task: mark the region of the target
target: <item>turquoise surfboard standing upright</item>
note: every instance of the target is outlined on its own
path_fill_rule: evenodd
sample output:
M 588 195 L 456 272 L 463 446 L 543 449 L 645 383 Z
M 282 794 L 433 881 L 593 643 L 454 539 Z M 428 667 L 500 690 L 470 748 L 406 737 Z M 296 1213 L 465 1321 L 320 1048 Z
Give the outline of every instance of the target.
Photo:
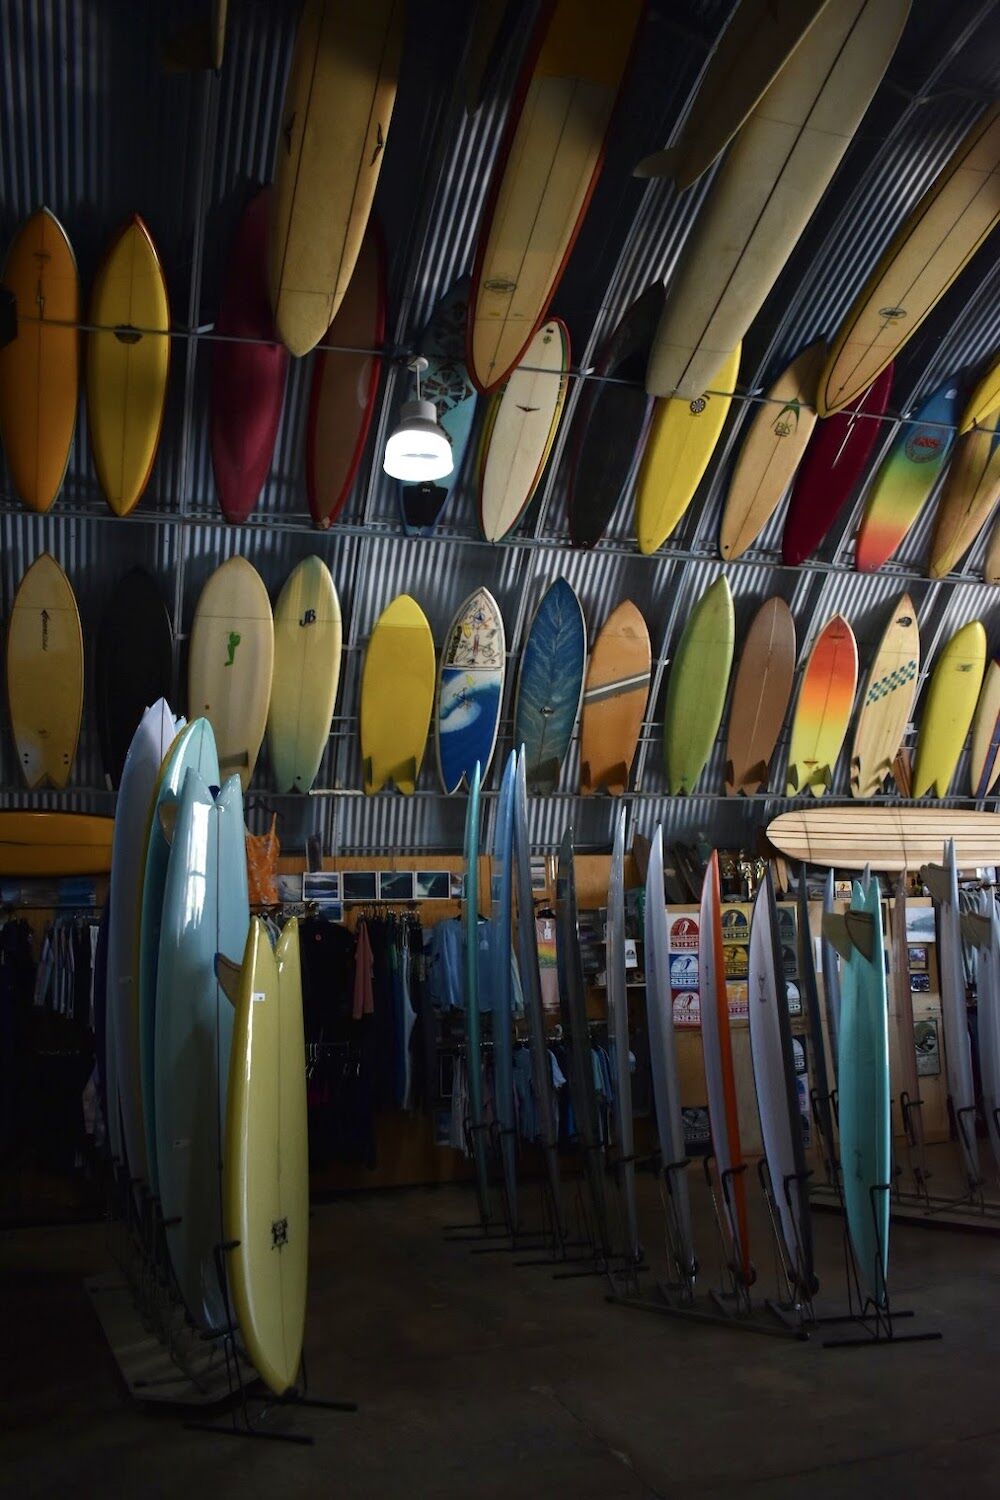
M 518 1200 L 516 1126 L 513 1071 L 512 901 L 514 792 L 517 767 L 517 753 L 511 750 L 503 775 L 497 806 L 492 866 L 490 953 L 492 980 L 495 1108 L 500 1134 L 501 1159 L 511 1233 L 516 1232 L 518 1225 Z
M 405 532 L 410 535 L 431 535 L 460 477 L 473 426 L 477 396 L 465 366 L 466 332 L 468 313 L 469 279 L 465 277 L 455 284 L 438 304 L 419 338 L 417 352 L 429 362 L 421 380 L 421 396 L 437 405 L 439 421 L 451 441 L 453 464 L 451 473 L 438 481 L 399 484 L 399 504 Z
M 480 766 L 476 761 L 470 782 L 465 825 L 464 852 L 465 875 L 463 899 L 463 921 L 465 976 L 466 1065 L 471 1143 L 481 1219 L 484 1228 L 490 1219 L 490 1209 L 486 1151 L 483 1128 L 482 1055 L 479 992 L 478 867 L 480 816 Z
M 550 586 L 537 607 L 521 657 L 514 712 L 514 744 L 524 748 L 527 787 L 535 796 L 555 793 L 579 713 L 587 661 L 587 630 L 578 597 L 565 579 L 559 578 Z

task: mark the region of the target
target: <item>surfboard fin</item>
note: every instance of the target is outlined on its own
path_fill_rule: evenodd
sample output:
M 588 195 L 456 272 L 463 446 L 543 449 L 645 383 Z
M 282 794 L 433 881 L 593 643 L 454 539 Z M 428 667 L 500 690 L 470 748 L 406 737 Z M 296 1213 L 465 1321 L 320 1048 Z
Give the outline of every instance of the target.
M 244 750 L 220 759 L 220 773 L 227 770 L 232 773 L 248 767 L 250 763 L 249 750 Z
M 172 846 L 178 814 L 178 803 L 173 800 L 160 802 L 158 813 L 161 829 L 168 844 Z
M 983 949 L 989 946 L 991 922 L 988 917 L 979 913 L 963 913 L 960 918 L 961 931 L 963 939 L 976 948 Z
M 875 947 L 874 938 L 874 918 L 872 913 L 848 910 L 844 915 L 846 931 L 853 946 L 870 962 L 874 962 Z
M 633 169 L 633 176 L 640 179 L 661 178 L 674 178 L 678 164 L 678 151 L 674 148 L 668 148 L 652 153 L 641 160 Z
M 825 764 L 814 779 L 819 781 L 828 791 L 832 786 L 833 777 L 832 770 L 829 764 Z
M 769 762 L 765 760 L 760 760 L 746 773 L 743 779 L 743 784 L 754 783 L 759 787 L 766 788 L 770 772 Z
M 624 794 L 628 786 L 629 766 L 624 760 L 610 767 L 604 779 L 604 785 L 610 795 L 619 796 Z
M 542 795 L 550 794 L 556 790 L 558 783 L 561 766 L 557 758 L 551 757 L 532 768 L 528 781 L 532 788 L 537 790 L 537 794 Z
M 411 756 L 393 771 L 392 778 L 397 790 L 402 794 L 408 796 L 413 795 L 415 790 L 418 771 L 416 758 Z
M 797 763 L 791 763 L 788 767 L 786 777 L 787 785 L 796 791 L 799 789 L 800 783 L 798 768 Z
M 216 952 L 215 959 L 215 972 L 219 986 L 233 1005 L 237 1004 L 239 994 L 242 965 Z
M 950 897 L 950 882 L 947 870 L 942 866 L 935 864 L 930 864 L 921 867 L 920 874 L 921 881 L 931 894 L 934 900 L 940 903 L 946 903 Z
M 824 912 L 822 916 L 822 933 L 825 940 L 829 942 L 844 959 L 850 959 L 852 946 L 843 914 L 836 912 Z

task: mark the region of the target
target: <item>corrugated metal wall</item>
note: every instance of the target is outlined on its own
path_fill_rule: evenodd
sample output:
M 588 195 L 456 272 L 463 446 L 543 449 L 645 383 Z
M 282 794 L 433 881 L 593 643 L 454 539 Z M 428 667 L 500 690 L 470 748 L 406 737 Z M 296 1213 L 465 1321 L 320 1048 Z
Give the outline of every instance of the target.
M 46 547 L 63 563 L 77 592 L 89 644 L 112 582 L 137 561 L 157 573 L 176 617 L 179 685 L 184 683 L 185 633 L 206 576 L 235 551 L 258 567 L 273 596 L 296 561 L 316 551 L 331 565 L 347 621 L 344 680 L 319 785 L 337 794 L 294 801 L 269 797 L 266 758 L 258 771 L 257 823 L 273 801 L 288 848 L 316 830 L 329 850 L 456 850 L 461 842 L 465 800 L 438 796 L 433 754 L 428 755 L 416 798 L 358 795 L 357 699 L 364 643 L 382 607 L 404 589 L 424 604 L 438 644 L 458 603 L 478 583 L 492 588 L 504 612 L 511 666 L 492 790 L 509 743 L 513 682 L 525 632 L 543 588 L 561 573 L 579 591 L 592 637 L 620 598 L 631 597 L 647 617 L 655 655 L 653 691 L 634 776 L 636 825 L 648 832 L 661 819 L 676 837 L 703 832 L 716 843 L 751 843 L 776 799 L 736 803 L 721 798 L 725 726 L 696 798 L 665 796 L 660 725 L 669 659 L 691 604 L 721 571 L 714 542 L 735 450 L 752 408 L 738 399 L 700 493 L 677 533 L 655 558 L 640 558 L 631 539 L 631 494 L 621 504 L 604 543 L 588 554 L 566 547 L 566 451 L 577 381 L 541 493 L 513 539 L 494 548 L 479 540 L 467 473 L 434 539 L 401 537 L 395 490 L 375 459 L 403 394 L 394 364 L 386 363 L 378 421 L 343 523 L 324 535 L 309 527 L 302 450 L 311 358 L 292 362 L 272 475 L 248 525 L 229 527 L 217 511 L 208 444 L 209 341 L 177 337 L 160 455 L 145 500 L 129 520 L 112 519 L 99 495 L 82 416 L 63 494 L 49 518 L 24 513 L 4 476 L 0 507 L 3 612 L 28 564 Z M 217 308 L 229 237 L 252 185 L 269 179 L 298 6 L 289 0 L 233 0 L 222 73 L 166 73 L 160 64 L 164 37 L 198 9 L 195 0 L 0 0 L 0 239 L 43 201 L 64 221 L 87 288 L 113 229 L 134 210 L 146 217 L 165 264 L 177 330 L 209 329 Z M 759 392 L 799 348 L 834 329 L 882 247 L 987 99 L 1000 92 L 1000 15 L 995 0 L 916 0 L 902 44 L 850 151 L 746 342 L 739 389 Z M 515 0 L 477 112 L 466 111 L 462 60 L 474 7 L 466 0 L 410 0 L 403 76 L 376 201 L 389 248 L 391 349 L 412 350 L 436 301 L 471 264 L 482 205 L 535 0 Z M 653 280 L 668 277 L 709 183 L 678 197 L 671 184 L 633 180 L 630 166 L 671 136 L 729 7 L 727 0 L 652 0 L 640 56 L 612 133 L 604 173 L 553 308 L 569 322 L 576 368 L 584 369 L 624 308 Z M 935 585 L 920 576 L 929 541 L 930 510 L 891 566 L 873 578 L 850 571 L 863 492 L 806 568 L 778 567 L 783 506 L 746 557 L 727 567 L 741 633 L 766 595 L 779 592 L 795 613 L 802 662 L 822 623 L 838 609 L 853 622 L 864 662 L 896 594 L 909 586 L 920 616 L 925 665 L 954 628 L 977 615 L 987 620 L 991 649 L 1000 647 L 995 591 L 974 584 L 984 544 L 974 549 L 960 576 Z M 904 410 L 946 376 L 970 376 L 1000 344 L 1000 283 L 995 242 L 977 256 L 899 360 L 893 410 Z M 551 849 L 571 819 L 581 846 L 607 845 L 614 811 L 607 799 L 575 800 L 566 793 L 532 806 L 533 840 Z M 8 739 L 0 747 L 0 780 L 8 801 L 107 809 L 89 698 L 71 801 L 20 794 Z M 577 783 L 575 745 L 561 785 Z

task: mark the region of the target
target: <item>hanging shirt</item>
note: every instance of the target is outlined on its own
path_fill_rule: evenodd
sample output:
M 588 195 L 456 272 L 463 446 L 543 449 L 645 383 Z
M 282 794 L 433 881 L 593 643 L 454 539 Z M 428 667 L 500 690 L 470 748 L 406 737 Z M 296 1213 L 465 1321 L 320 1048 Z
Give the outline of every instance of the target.
M 354 1020 L 360 1020 L 365 1015 L 372 1015 L 374 1010 L 373 965 L 372 952 L 366 923 L 362 922 L 357 926 L 356 941 L 352 1015 Z

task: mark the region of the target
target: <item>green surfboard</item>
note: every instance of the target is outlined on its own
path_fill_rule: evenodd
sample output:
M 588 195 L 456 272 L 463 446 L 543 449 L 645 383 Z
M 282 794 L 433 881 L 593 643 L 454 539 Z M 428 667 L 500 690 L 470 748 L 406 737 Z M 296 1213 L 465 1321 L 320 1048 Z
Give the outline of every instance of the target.
M 734 651 L 735 629 L 732 597 L 726 577 L 720 576 L 701 597 L 686 623 L 670 670 L 664 724 L 664 751 L 669 790 L 674 795 L 692 792 L 705 766 L 717 736 L 727 692 Z

